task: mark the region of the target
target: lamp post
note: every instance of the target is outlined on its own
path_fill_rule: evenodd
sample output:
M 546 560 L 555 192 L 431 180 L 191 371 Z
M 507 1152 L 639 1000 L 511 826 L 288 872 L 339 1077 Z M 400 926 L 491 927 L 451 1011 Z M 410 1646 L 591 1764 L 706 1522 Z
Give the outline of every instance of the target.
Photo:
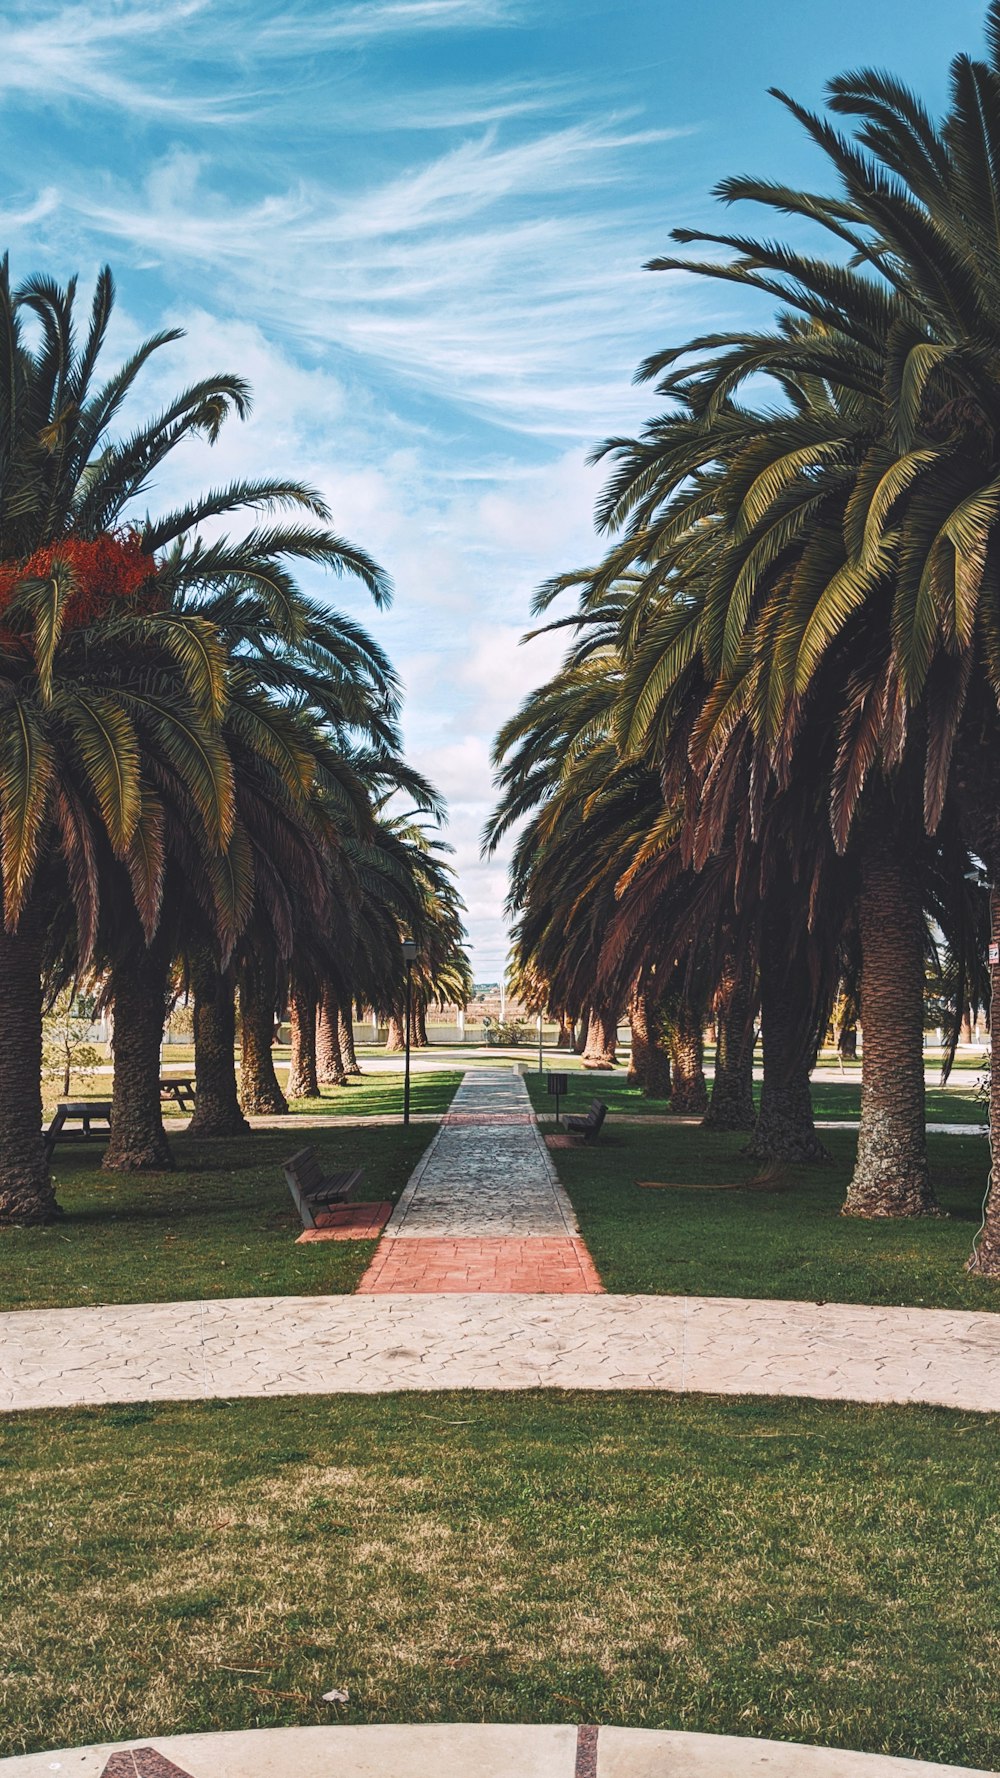
M 411 1040 L 411 975 L 412 963 L 417 955 L 417 943 L 412 939 L 403 939 L 402 944 L 402 952 L 405 964 L 405 1057 L 403 1127 L 410 1125 L 410 1062 Z

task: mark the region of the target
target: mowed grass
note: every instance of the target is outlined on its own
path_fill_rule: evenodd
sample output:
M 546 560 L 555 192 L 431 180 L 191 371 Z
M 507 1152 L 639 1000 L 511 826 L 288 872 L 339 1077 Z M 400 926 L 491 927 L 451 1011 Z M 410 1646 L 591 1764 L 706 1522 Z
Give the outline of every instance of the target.
M 664 1396 L 527 1393 L 246 1401 L 12 1416 L 2 1424 L 5 1639 L 0 1663 L 4 1754 L 125 1737 L 290 1724 L 462 1720 L 612 1722 L 810 1741 L 982 1767 L 994 1763 L 1000 1706 L 1000 1491 L 996 1420 L 931 1410 Z M 331 1688 L 350 1691 L 346 1706 L 321 1703 Z
M 405 1075 L 399 1074 L 373 1074 L 351 1077 L 345 1087 L 324 1086 L 318 1099 L 293 1100 L 289 1110 L 297 1114 L 336 1116 L 348 1118 L 373 1116 L 402 1118 Z M 441 1116 L 448 1108 L 462 1079 L 461 1069 L 438 1072 L 411 1072 L 410 1107 L 412 1114 Z M 287 1067 L 278 1064 L 276 1070 L 282 1089 L 287 1083 Z
M 612 1116 L 670 1116 L 672 1111 L 669 1100 L 647 1097 L 641 1089 L 629 1086 L 623 1073 L 584 1072 L 571 1071 L 568 1096 L 560 1098 L 560 1115 L 583 1113 L 595 1096 L 606 1103 Z M 985 1127 L 986 1110 L 972 1086 L 954 1085 L 926 1089 L 927 1123 L 959 1123 Z M 820 1120 L 834 1119 L 857 1120 L 860 1114 L 860 1082 L 835 1080 L 824 1076 L 812 1082 L 812 1098 L 815 1117 Z M 554 1114 L 555 1100 L 549 1094 L 546 1081 L 535 1070 L 524 1077 L 534 1109 Z M 559 1071 L 558 1066 L 547 1067 L 545 1073 Z
M 946 1217 L 880 1222 L 844 1218 L 840 1212 L 854 1161 L 856 1132 L 831 1130 L 822 1132 L 833 1163 L 758 1174 L 742 1156 L 745 1135 L 712 1133 L 690 1125 L 648 1125 L 609 1116 L 599 1144 L 554 1150 L 551 1157 L 574 1205 L 583 1234 L 607 1291 L 779 1298 L 1000 1310 L 1000 1283 L 967 1275 L 964 1268 L 979 1221 L 989 1166 L 988 1144 L 982 1136 L 931 1136 L 928 1141 L 934 1180 Z M 662 1182 L 666 1190 L 640 1186 L 640 1181 Z M 736 1190 L 703 1189 L 736 1184 Z
M 172 1172 L 125 1175 L 101 1172 L 99 1144 L 57 1147 L 53 1170 L 66 1219 L 49 1227 L 0 1230 L 0 1309 L 289 1294 L 300 1295 L 351 1292 L 374 1252 L 374 1242 L 295 1243 L 302 1228 L 284 1181 L 281 1164 L 298 1146 L 313 1145 L 326 1172 L 363 1166 L 366 1176 L 354 1193 L 356 1201 L 395 1200 L 435 1131 L 427 1124 L 403 1128 L 386 1126 L 260 1130 L 236 1139 L 192 1140 L 182 1132 L 170 1137 L 178 1167 Z

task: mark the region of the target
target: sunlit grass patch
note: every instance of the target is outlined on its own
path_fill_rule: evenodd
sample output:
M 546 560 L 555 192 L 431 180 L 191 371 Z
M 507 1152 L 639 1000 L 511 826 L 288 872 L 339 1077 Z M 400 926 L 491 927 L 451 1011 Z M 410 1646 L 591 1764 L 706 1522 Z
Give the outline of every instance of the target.
M 364 1167 L 365 1177 L 355 1194 L 360 1201 L 396 1199 L 434 1133 L 433 1125 L 258 1130 L 236 1139 L 194 1140 L 182 1133 L 170 1137 L 178 1165 L 173 1172 L 127 1175 L 101 1172 L 99 1145 L 57 1148 L 53 1167 L 66 1219 L 46 1228 L 0 1230 L 0 1309 L 266 1295 L 339 1293 L 354 1289 L 374 1250 L 373 1242 L 330 1242 L 295 1245 L 301 1226 L 283 1178 L 282 1162 L 302 1145 L 314 1146 L 326 1171 Z
M 810 1740 L 984 1766 L 1000 1704 L 1000 1500 L 995 1459 L 998 1422 L 933 1410 L 859 1408 L 817 1403 L 532 1393 L 278 1400 L 17 1416 L 3 1424 L 2 1485 L 5 1590 L 4 1751 L 192 1729 L 333 1721 L 591 1720 Z M 319 1696 L 333 1687 L 350 1690 L 350 1704 L 332 1711 Z

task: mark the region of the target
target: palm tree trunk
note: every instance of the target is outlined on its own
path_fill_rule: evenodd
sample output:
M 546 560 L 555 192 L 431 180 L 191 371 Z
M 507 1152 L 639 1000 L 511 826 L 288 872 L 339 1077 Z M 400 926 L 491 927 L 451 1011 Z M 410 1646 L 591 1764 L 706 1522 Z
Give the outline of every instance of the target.
M 290 1001 L 291 1053 L 286 1095 L 290 1101 L 299 1099 L 318 1098 L 320 1094 L 317 1066 L 317 1004 L 315 995 L 296 985 L 291 990 Z
M 591 1009 L 588 1025 L 587 1040 L 582 1059 L 583 1067 L 589 1070 L 610 1070 L 616 1065 L 617 1021 L 616 1013 L 605 1007 Z
M 698 1011 L 682 996 L 671 1018 L 669 1035 L 672 1070 L 671 1108 L 675 1114 L 697 1115 L 705 1112 L 708 1102 L 708 1094 L 703 1065 L 704 1049 L 702 1022 Z
M 348 999 L 341 1008 L 339 1018 L 339 1038 L 342 1057 L 347 1076 L 360 1076 L 362 1072 L 356 1053 L 353 1026 L 353 1003 Z
M 631 1038 L 630 1058 L 626 1084 L 639 1087 L 644 1083 L 649 1057 L 649 1028 L 647 995 L 641 985 L 637 984 L 630 998 L 627 1009 Z
M 861 1116 L 856 1163 L 842 1213 L 867 1218 L 906 1217 L 940 1213 L 930 1182 L 926 1142 L 923 1042 L 924 926 L 918 874 L 911 861 L 901 856 L 886 837 L 869 845 L 863 858 L 859 919 L 862 952 L 861 1021 L 863 1038 Z
M 966 1267 L 970 1272 L 989 1277 L 1000 1277 L 1000 1165 L 992 1171 L 981 1231 L 977 1236 Z M 991 990 L 989 1027 L 990 1037 L 990 1082 L 989 1115 L 991 1154 L 1000 1157 L 1000 1026 L 1000 1017 L 996 1014 L 1000 1005 L 1000 962 L 990 961 Z M 992 882 L 990 897 L 990 934 L 993 945 L 1000 941 L 1000 844 L 988 856 Z
M 817 1056 L 815 1021 L 811 1015 L 812 988 L 800 956 L 789 960 L 787 923 L 776 913 L 766 911 L 762 925 L 760 975 L 763 1081 L 756 1123 L 745 1152 L 750 1159 L 762 1165 L 777 1163 L 827 1162 L 830 1157 L 815 1131 L 809 1078 Z
M 347 1085 L 347 1077 L 340 1045 L 339 1028 L 339 1004 L 331 987 L 325 987 L 320 998 L 316 1027 L 317 1073 L 319 1082 L 339 1086 Z
M 716 998 L 716 1059 L 710 1105 L 703 1121 L 705 1127 L 720 1130 L 753 1130 L 756 1118 L 753 1090 L 753 1029 L 755 968 L 752 957 L 747 953 L 738 959 L 734 955 L 725 960 Z
M 273 959 L 264 951 L 259 951 L 244 963 L 240 971 L 240 1012 L 241 1044 L 240 1103 L 246 1115 L 271 1115 L 288 1113 L 288 1104 L 277 1079 L 273 1061 L 275 985 Z
M 581 1013 L 580 1017 L 576 1024 L 573 1039 L 573 1050 L 576 1055 L 582 1056 L 587 1048 L 589 1032 L 590 1014 L 588 1009 L 584 1009 Z
M 0 896 L 0 1051 L 0 1225 L 44 1224 L 59 1219 L 60 1212 L 42 1139 L 41 1069 L 42 1065 L 42 1005 L 41 968 L 43 932 L 39 911 L 32 905 L 25 911 L 14 934 L 5 930 Z
M 856 1022 L 849 1022 L 841 1026 L 837 1039 L 837 1046 L 840 1057 L 844 1061 L 857 1061 L 857 1043 L 858 1030 Z
M 213 953 L 206 949 L 197 953 L 192 960 L 191 975 L 194 998 L 193 1021 L 197 1094 L 195 1111 L 189 1125 L 189 1135 L 227 1137 L 245 1133 L 250 1128 L 239 1106 L 235 1059 L 235 984 L 232 970 L 221 971 Z
M 148 947 L 137 941 L 112 967 L 110 981 L 114 1015 L 112 1049 L 114 1069 L 110 1138 L 102 1163 L 104 1170 L 121 1171 L 164 1170 L 174 1165 L 163 1122 L 160 1086 L 162 1038 L 168 1007 L 168 979 L 172 948 L 161 928 Z
M 633 1043 L 629 1082 L 642 1088 L 647 1098 L 670 1099 L 672 1090 L 670 1052 L 663 1033 L 662 1012 L 658 1001 L 645 984 L 639 982 L 630 1004 L 629 1015 Z
M 572 1048 L 574 1039 L 573 1022 L 569 1021 L 564 1013 L 559 1013 L 559 1028 L 556 1046 L 557 1050 L 567 1050 Z
M 405 1048 L 404 1014 L 393 1011 L 388 1018 L 387 1039 L 384 1047 L 386 1052 L 393 1053 L 402 1053 Z

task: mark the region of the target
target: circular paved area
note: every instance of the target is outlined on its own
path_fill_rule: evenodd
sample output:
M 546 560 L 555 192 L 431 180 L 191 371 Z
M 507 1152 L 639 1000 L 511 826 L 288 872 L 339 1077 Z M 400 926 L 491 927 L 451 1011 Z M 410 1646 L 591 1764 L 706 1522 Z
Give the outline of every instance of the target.
M 970 1778 L 970 1769 L 776 1741 L 609 1727 L 580 1729 L 567 1725 L 444 1725 L 355 1727 L 313 1727 L 189 1735 L 0 1759 L 0 1778 L 47 1778 L 55 1772 L 68 1778 L 467 1778 L 474 1772 L 477 1778 Z

